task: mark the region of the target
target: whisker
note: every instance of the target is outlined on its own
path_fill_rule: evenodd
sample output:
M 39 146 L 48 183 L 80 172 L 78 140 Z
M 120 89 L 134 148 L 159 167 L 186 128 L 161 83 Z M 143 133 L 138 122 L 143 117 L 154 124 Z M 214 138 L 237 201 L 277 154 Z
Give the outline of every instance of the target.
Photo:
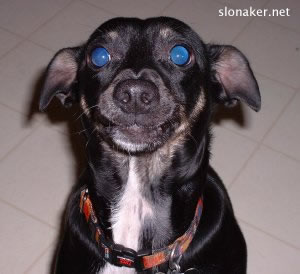
M 94 128 L 89 137 L 85 147 L 86 147 L 87 150 L 87 147 L 90 141 L 93 134 L 97 129 L 98 128 Z
M 73 135 L 78 134 L 79 135 L 84 132 L 88 130 L 86 129 L 85 129 L 72 133 Z
M 76 121 L 82 117 L 82 115 L 86 114 L 85 113 L 84 111 L 74 120 Z M 92 106 L 86 109 L 86 110 L 90 110 L 94 108 L 99 107 L 98 105 L 93 105 L 95 106 Z

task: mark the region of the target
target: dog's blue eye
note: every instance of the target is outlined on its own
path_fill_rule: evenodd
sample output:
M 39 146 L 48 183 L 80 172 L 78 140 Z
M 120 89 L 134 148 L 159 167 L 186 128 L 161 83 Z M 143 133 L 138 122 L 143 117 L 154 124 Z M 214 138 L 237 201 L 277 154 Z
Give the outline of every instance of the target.
M 103 47 L 99 47 L 94 49 L 91 54 L 91 60 L 94 65 L 98 67 L 102 67 L 107 64 L 110 60 L 110 55 L 108 51 L 104 48 Z
M 183 46 L 178 45 L 174 47 L 173 47 L 171 51 L 170 52 L 170 57 L 172 62 L 177 65 L 180 66 L 186 65 L 189 61 L 190 59 L 190 55 L 188 50 Z

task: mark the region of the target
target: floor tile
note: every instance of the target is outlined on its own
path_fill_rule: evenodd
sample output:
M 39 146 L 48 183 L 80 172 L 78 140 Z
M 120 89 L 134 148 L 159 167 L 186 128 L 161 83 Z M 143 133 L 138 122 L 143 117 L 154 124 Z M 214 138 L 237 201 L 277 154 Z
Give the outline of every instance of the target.
M 74 2 L 66 9 L 46 24 L 31 36 L 30 39 L 38 43 L 56 51 L 64 47 L 77 46 L 86 41 L 93 31 L 105 21 L 109 19 L 114 16 L 106 12 L 105 12 L 87 3 L 81 2 Z
M 279 24 L 294 30 L 300 33 L 300 24 L 299 20 L 300 12 L 300 1 L 298 0 L 284 0 L 286 1 L 278 0 L 271 0 L 266 7 L 266 8 L 271 9 L 285 9 L 289 8 L 290 10 L 289 12 L 290 16 L 286 16 L 268 17 L 267 19 L 271 21 Z
M 175 17 L 183 21 L 191 26 L 201 36 L 204 41 L 209 42 L 226 43 L 230 43 L 245 26 L 251 19 L 248 17 L 219 17 L 219 9 L 224 8 L 224 5 L 214 1 L 206 0 L 189 0 L 183 1 L 179 0 L 175 0 L 167 9 L 163 15 Z
M 1 202 L 0 203 L 0 217 L 2 221 L 0 228 L 0 252 L 1 256 L 0 265 L 0 273 L 18 274 L 23 273 L 25 269 L 29 267 L 32 262 L 54 241 L 56 233 L 53 229 L 25 215 L 19 211 Z
M 289 274 L 294 274 L 300 272 L 300 250 L 295 249 L 251 227 L 246 224 L 242 223 L 241 227 L 245 236 L 248 247 L 248 274 Z
M 217 126 L 213 127 L 214 137 L 212 141 L 212 156 L 211 165 L 216 171 L 222 179 L 224 184 L 228 186 L 232 181 L 238 173 L 256 147 L 256 143 L 251 141 L 244 137 L 236 134 L 224 128 Z
M 287 242 L 296 247 L 300 248 L 299 228 L 300 224 L 300 202 L 299 198 L 300 188 L 299 180 L 300 176 L 300 163 L 292 160 L 279 153 L 273 151 L 265 147 L 261 147 L 247 165 L 237 180 L 231 187 L 229 192 L 235 206 L 237 216 L 251 224 Z
M 75 182 L 76 174 L 75 158 L 68 137 L 48 128 L 41 126 L 15 150 L 2 161 L 0 167 L 0 178 L 1 190 L 0 197 L 4 200 L 8 201 L 13 204 L 49 224 L 53 226 L 58 226 L 61 221 L 61 214 L 65 207 L 68 194 Z
M 274 24 L 265 20 L 256 18 L 248 25 L 234 43 L 237 47 L 241 49 L 249 59 L 255 71 L 293 87 L 300 87 L 300 79 L 299 75 L 300 67 L 300 35 L 283 27 Z
M 300 160 L 300 148 L 299 144 L 300 136 L 300 111 L 299 107 L 300 103 L 300 93 L 298 92 L 283 114 L 270 132 L 266 137 L 264 143 L 270 146 L 275 149 L 285 153 L 299 160 Z
M 22 36 L 26 36 L 35 30 L 49 19 L 54 15 L 62 8 L 72 0 L 42 0 L 44 1 L 36 0 L 10 0 L 2 3 L 0 11 L 0 26 Z
M 25 114 L 28 114 L 33 99 L 36 94 L 40 92 L 40 81 L 42 73 L 53 55 L 53 53 L 29 42 L 24 42 L 0 60 L 0 81 L 1 85 L 0 90 L 0 102 L 13 108 Z
M 55 249 L 56 246 L 55 245 L 51 245 L 38 261 L 28 269 L 25 273 L 26 274 L 52 274 L 52 272 L 50 272 L 52 264 L 53 264 L 53 256 Z
M 25 118 L 20 114 L 0 104 L 0 118 L 1 116 L 0 123 L 0 158 L 1 160 L 4 156 L 27 136 L 28 136 L 35 126 L 36 125 L 26 125 Z
M 223 5 L 227 5 L 231 6 L 235 8 L 249 9 L 250 7 L 257 8 L 262 8 L 263 6 L 268 0 L 216 0 L 219 2 L 225 4 Z
M 172 2 L 172 0 L 154 0 L 150 1 L 146 0 L 129 0 L 125 1 L 121 0 L 104 0 L 100 1 L 96 0 L 86 0 L 93 4 L 120 16 L 131 17 L 137 17 L 142 18 L 151 17 L 159 15 L 166 6 Z
M 0 29 L 0 41 L 1 39 L 0 48 L 0 58 L 11 49 L 18 44 L 21 40 L 21 38 L 15 35 L 4 30 Z
M 225 127 L 251 138 L 252 140 L 261 141 L 264 136 L 272 126 L 279 116 L 281 112 L 296 91 L 262 76 L 256 76 L 260 88 L 262 103 L 261 110 L 257 113 L 243 104 L 237 108 L 229 108 L 221 107 L 219 113 L 216 113 L 216 122 Z M 237 113 L 236 109 L 241 109 L 241 111 Z M 229 119 L 224 119 L 225 116 Z

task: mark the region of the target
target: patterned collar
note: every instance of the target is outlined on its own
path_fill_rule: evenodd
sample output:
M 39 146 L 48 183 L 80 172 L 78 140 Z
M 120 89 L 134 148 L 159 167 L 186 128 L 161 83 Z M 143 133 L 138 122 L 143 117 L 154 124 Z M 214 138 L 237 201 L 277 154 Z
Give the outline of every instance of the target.
M 80 204 L 80 212 L 84 215 L 89 227 L 93 239 L 95 239 L 101 255 L 108 262 L 116 266 L 124 266 L 130 268 L 134 268 L 138 271 L 146 270 L 157 266 L 170 260 L 170 257 L 177 258 L 181 256 L 188 248 L 196 232 L 202 214 L 203 206 L 203 200 L 201 196 L 199 199 L 196 208 L 195 216 L 186 232 L 182 236 L 178 238 L 171 244 L 164 248 L 156 250 L 141 250 L 137 252 L 134 250 L 115 243 L 111 240 L 105 237 L 104 233 L 100 226 L 97 218 L 89 195 L 88 188 L 86 187 L 81 191 Z

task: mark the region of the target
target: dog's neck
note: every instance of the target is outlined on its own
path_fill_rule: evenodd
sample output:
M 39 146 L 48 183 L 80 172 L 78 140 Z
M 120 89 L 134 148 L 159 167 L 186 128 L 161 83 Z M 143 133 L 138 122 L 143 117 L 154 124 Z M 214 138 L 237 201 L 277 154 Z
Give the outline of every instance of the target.
M 159 248 L 167 245 L 185 232 L 193 217 L 197 201 L 202 192 L 206 178 L 206 172 L 208 164 L 208 153 L 207 149 L 209 136 L 205 131 L 202 136 L 186 138 L 169 143 L 151 154 L 137 155 L 132 155 L 114 150 L 96 136 L 89 136 L 88 152 L 89 168 L 93 178 L 88 187 L 92 190 L 91 198 L 98 216 L 102 223 L 105 231 L 115 242 L 137 250 L 143 248 Z

